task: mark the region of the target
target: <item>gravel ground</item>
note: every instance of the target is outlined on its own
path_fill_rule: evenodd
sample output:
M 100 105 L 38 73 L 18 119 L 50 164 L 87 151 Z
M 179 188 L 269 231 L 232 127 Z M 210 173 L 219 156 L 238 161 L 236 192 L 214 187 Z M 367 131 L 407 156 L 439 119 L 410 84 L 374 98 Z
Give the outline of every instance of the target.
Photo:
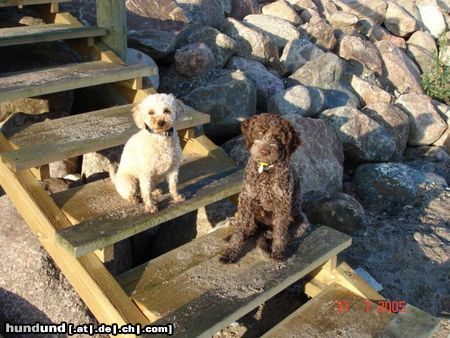
M 449 245 L 450 237 L 450 190 L 429 190 L 417 205 L 391 210 L 383 210 L 375 206 L 366 206 L 369 223 L 367 227 L 353 235 L 353 246 L 341 256 L 354 268 L 361 266 L 383 285 L 384 289 L 381 293 L 390 300 L 403 300 L 441 319 L 442 323 L 435 337 L 444 338 L 450 335 L 450 323 L 449 319 L 450 307 Z M 43 250 L 7 197 L 3 195 L 0 199 L 0 256 L 2 260 L 0 267 L 0 321 L 58 323 L 62 321 L 68 321 L 80 324 L 95 321 L 75 292 Z M 269 302 L 216 335 L 216 337 L 257 337 L 297 308 L 306 301 L 298 286 L 293 286 Z

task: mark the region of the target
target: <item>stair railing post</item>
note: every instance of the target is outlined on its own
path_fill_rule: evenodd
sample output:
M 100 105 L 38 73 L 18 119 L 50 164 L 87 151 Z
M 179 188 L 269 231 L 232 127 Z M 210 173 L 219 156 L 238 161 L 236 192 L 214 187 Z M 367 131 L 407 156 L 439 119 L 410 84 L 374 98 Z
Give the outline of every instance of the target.
M 104 37 L 102 41 L 123 60 L 126 62 L 127 40 L 127 30 L 126 9 L 125 0 L 96 0 L 97 18 L 97 26 L 108 29 L 108 34 Z

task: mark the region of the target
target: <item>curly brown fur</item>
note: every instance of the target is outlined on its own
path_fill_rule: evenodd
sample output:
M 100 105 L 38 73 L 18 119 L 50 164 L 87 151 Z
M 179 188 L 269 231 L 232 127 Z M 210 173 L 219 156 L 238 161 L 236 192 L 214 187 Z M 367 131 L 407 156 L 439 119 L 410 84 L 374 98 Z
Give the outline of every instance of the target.
M 243 122 L 241 128 L 243 133 L 246 146 L 250 152 L 250 158 L 246 167 L 244 180 L 239 199 L 238 210 L 232 222 L 234 230 L 224 253 L 221 257 L 221 261 L 225 263 L 231 263 L 237 260 L 245 241 L 259 230 L 263 230 L 257 244 L 265 251 L 269 251 L 272 258 L 276 260 L 283 260 L 289 234 L 288 230 L 291 224 L 299 222 L 306 223 L 301 227 L 305 232 L 307 228 L 307 221 L 301 210 L 301 196 L 299 179 L 290 161 L 291 154 L 302 144 L 301 139 L 288 121 L 276 115 L 265 113 L 251 118 Z M 268 168 L 264 171 L 259 170 L 262 163 L 266 163 Z

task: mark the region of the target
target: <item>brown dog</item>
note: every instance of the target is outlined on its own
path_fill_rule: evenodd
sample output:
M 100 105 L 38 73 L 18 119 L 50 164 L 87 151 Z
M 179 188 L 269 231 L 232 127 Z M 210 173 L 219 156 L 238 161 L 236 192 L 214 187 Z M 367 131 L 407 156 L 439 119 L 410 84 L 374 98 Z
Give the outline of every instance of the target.
M 258 240 L 258 245 L 270 254 L 274 260 L 283 260 L 289 234 L 289 226 L 295 222 L 300 225 L 300 232 L 305 232 L 308 227 L 308 223 L 301 210 L 301 196 L 299 179 L 290 161 L 291 154 L 302 144 L 301 139 L 288 121 L 274 114 L 265 113 L 251 118 L 243 122 L 241 126 L 246 146 L 250 153 L 250 158 L 247 164 L 242 189 L 239 198 L 238 210 L 232 222 L 235 228 L 225 252 L 220 258 L 223 263 L 231 263 L 237 260 L 245 241 L 258 230 L 258 227 L 266 229 L 264 233 Z

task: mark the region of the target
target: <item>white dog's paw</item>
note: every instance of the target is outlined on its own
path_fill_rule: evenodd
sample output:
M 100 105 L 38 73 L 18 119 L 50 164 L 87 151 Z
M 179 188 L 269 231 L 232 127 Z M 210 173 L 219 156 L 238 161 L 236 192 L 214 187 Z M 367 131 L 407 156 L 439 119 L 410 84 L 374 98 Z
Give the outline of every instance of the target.
M 184 196 L 180 195 L 181 194 L 177 194 L 173 196 L 172 197 L 173 202 L 177 204 L 178 203 L 184 202 L 185 200 Z
M 151 197 L 156 200 L 160 199 L 163 195 L 163 194 L 162 190 L 158 188 L 159 189 L 155 189 L 151 191 Z
M 152 204 L 150 205 L 145 205 L 145 211 L 152 214 L 158 212 L 158 209 L 156 205 Z

